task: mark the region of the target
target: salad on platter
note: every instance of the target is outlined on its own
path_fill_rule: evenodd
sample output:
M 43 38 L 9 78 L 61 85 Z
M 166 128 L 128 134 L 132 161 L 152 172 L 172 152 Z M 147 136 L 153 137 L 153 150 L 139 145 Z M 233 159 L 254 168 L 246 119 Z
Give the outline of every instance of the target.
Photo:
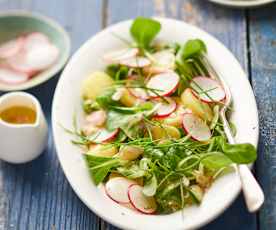
M 219 116 L 219 112 L 224 103 L 226 95 L 223 86 L 209 74 L 202 61 L 202 56 L 207 54 L 207 48 L 203 40 L 197 39 L 187 40 L 184 44 L 163 42 L 155 39 L 161 29 L 160 23 L 154 19 L 139 17 L 134 20 L 129 31 L 133 41 L 128 41 L 119 36 L 114 35 L 127 44 L 125 48 L 111 50 L 102 57 L 106 64 L 105 71 L 98 70 L 91 73 L 82 83 L 82 103 L 84 115 L 84 122 L 78 128 L 74 117 L 74 130 L 66 130 L 75 136 L 72 142 L 81 147 L 94 185 L 103 185 L 105 194 L 115 202 L 144 214 L 167 214 L 175 212 L 191 205 L 200 205 L 205 193 L 216 179 L 232 170 L 234 164 L 248 164 L 254 162 L 257 156 L 255 147 L 250 143 L 234 144 L 228 144 Z M 230 122 L 233 134 L 236 127 Z

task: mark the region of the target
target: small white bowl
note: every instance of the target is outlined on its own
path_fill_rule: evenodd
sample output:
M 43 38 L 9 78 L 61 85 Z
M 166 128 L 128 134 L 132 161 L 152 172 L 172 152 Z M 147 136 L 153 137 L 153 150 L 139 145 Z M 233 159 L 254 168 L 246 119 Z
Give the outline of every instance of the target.
M 58 23 L 51 19 L 45 16 L 35 13 L 25 11 L 17 10 L 5 11 L 7 12 L 0 13 L 0 43 L 4 42 L 21 35 L 32 32 L 40 32 L 45 34 L 48 36 L 52 43 L 56 45 L 59 50 L 59 56 L 57 61 L 51 66 L 45 70 L 36 75 L 29 80 L 23 83 L 15 85 L 5 84 L 0 82 L 0 91 L 14 91 L 25 90 L 36 86 L 48 80 L 60 71 L 66 63 L 69 57 L 70 53 L 70 39 L 68 34 Z
M 66 67 L 58 83 L 55 94 L 52 110 L 52 124 L 57 152 L 61 165 L 67 178 L 75 192 L 85 204 L 99 216 L 114 225 L 124 229 L 154 229 L 165 230 L 172 229 L 176 230 L 181 229 L 193 229 L 198 228 L 208 223 L 224 211 L 234 200 L 240 191 L 241 187 L 239 177 L 235 172 L 222 177 L 217 180 L 206 193 L 201 205 L 185 208 L 183 212 L 179 211 L 169 215 L 143 215 L 121 206 L 110 199 L 97 187 L 93 183 L 90 177 L 88 169 L 82 156 L 82 152 L 78 146 L 74 146 L 70 141 L 72 137 L 66 133 L 60 126 L 60 124 L 67 128 L 72 128 L 72 120 L 75 113 L 80 115 L 82 110 L 81 105 L 81 83 L 92 71 L 104 69 L 106 65 L 101 58 L 104 53 L 108 51 L 117 49 L 125 46 L 122 42 L 112 35 L 112 32 L 130 40 L 129 29 L 132 21 L 125 21 L 108 28 L 98 34 L 86 42 L 74 55 Z M 194 38 L 200 38 L 206 43 L 208 50 L 208 55 L 211 62 L 215 68 L 225 79 L 232 91 L 234 103 L 234 112 L 231 117 L 237 127 L 236 142 L 250 142 L 256 146 L 258 141 L 258 117 L 256 104 L 252 90 L 244 72 L 235 58 L 220 42 L 210 35 L 199 29 L 183 22 L 171 19 L 161 18 L 156 18 L 161 22 L 162 26 L 161 32 L 158 36 L 158 40 L 183 43 L 189 39 Z M 78 116 L 79 121 L 82 119 Z

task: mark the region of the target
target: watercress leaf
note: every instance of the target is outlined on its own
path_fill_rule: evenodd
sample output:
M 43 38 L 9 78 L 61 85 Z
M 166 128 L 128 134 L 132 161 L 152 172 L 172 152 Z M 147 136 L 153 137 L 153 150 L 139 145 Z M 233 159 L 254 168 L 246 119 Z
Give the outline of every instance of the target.
M 144 155 L 149 158 L 151 158 L 155 160 L 156 159 L 160 159 L 164 156 L 164 152 L 162 150 L 150 147 L 146 148 L 144 151 Z
M 251 163 L 255 161 L 257 157 L 257 153 L 256 149 L 253 145 L 248 143 L 238 144 L 229 144 L 225 142 L 224 142 L 222 146 L 222 149 L 225 155 L 229 158 L 234 162 L 238 164 L 247 164 Z
M 133 165 L 122 167 L 118 167 L 117 169 L 118 173 L 130 179 L 134 179 L 142 177 L 146 175 L 146 171 L 141 169 L 137 164 L 131 164 Z
M 215 171 L 220 169 L 224 167 L 226 167 L 232 164 L 234 162 L 227 157 L 227 156 L 222 153 L 218 152 L 211 152 L 210 154 L 209 152 L 207 156 L 203 156 L 203 158 L 201 161 L 201 162 L 207 169 L 211 170 L 215 170 Z
M 119 166 L 125 163 L 125 161 L 118 159 L 120 158 L 103 157 L 92 155 L 88 153 L 89 154 L 85 154 L 85 159 L 87 163 L 89 168 L 90 174 L 95 184 L 97 185 L 103 181 L 107 175 L 111 170 L 111 169 Z
M 83 101 L 82 105 L 84 112 L 88 114 L 92 112 L 92 111 L 99 110 L 100 108 L 99 104 L 97 102 L 90 99 L 85 100 Z
M 128 67 L 119 65 L 117 64 L 110 64 L 112 65 L 108 65 L 105 71 L 106 71 L 106 73 L 114 79 L 118 81 L 119 80 L 123 80 L 127 77 L 129 69 Z
M 181 58 L 184 60 L 192 57 L 200 55 L 202 53 L 206 53 L 207 51 L 206 45 L 205 44 L 202 40 L 198 39 L 191 39 L 193 40 L 189 40 L 183 45 L 185 46 L 182 46 L 180 50 L 179 50 Z
M 171 193 L 177 188 L 180 186 L 180 180 L 176 181 L 173 181 L 168 183 L 162 190 L 161 192 L 160 190 L 159 197 L 162 198 L 163 198 L 167 196 Z
M 157 188 L 157 180 L 155 176 L 156 175 L 152 175 L 150 179 L 148 180 L 146 180 L 145 184 L 142 191 L 143 191 L 143 193 L 147 196 L 154 196 L 156 192 Z
M 130 115 L 123 114 L 119 112 L 112 110 L 111 109 L 108 113 L 106 124 L 107 129 L 109 130 L 113 130 L 117 128 L 119 128 L 123 126 L 129 122 L 133 117 L 134 116 Z
M 112 99 L 113 94 L 115 93 L 115 89 L 108 89 L 106 90 L 100 95 L 96 97 L 96 101 L 100 107 L 105 108 L 107 108 L 112 105 L 117 105 L 117 102 Z
M 159 32 L 161 28 L 161 24 L 157 21 L 149 18 L 139 17 L 135 19 L 132 24 L 130 30 L 131 35 L 137 44 L 140 48 L 145 48 L 145 49 L 149 48 L 150 45 L 152 41 Z
M 154 106 L 153 105 L 151 102 L 147 102 L 145 103 L 144 103 L 140 105 L 131 107 L 115 106 L 109 106 L 109 108 L 119 112 L 121 113 L 128 114 L 132 114 L 145 111 L 148 110 L 152 110 Z

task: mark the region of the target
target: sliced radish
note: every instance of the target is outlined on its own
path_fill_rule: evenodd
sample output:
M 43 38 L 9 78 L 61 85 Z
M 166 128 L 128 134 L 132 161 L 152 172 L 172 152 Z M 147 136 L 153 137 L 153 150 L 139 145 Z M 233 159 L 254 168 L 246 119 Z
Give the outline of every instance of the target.
M 139 99 L 146 100 L 150 98 L 150 97 L 147 91 L 141 88 L 133 88 L 129 86 L 131 86 L 131 82 L 135 82 L 134 83 L 140 78 L 138 76 L 134 75 L 130 75 L 129 77 L 128 75 L 128 80 L 126 86 L 126 87 L 131 95 Z
M 129 186 L 130 186 L 136 183 L 123 177 L 116 177 L 109 180 L 108 181 L 105 185 L 105 190 L 107 195 L 114 201 L 118 203 L 122 203 L 124 204 L 129 203 L 128 190 Z
M 24 40 L 24 38 L 23 37 L 19 37 L 15 39 L 13 39 L 4 43 L 0 45 L 0 58 L 1 58 L 5 59 L 13 56 L 19 52 L 23 46 Z
M 158 109 L 157 109 L 155 117 L 163 118 L 168 116 L 170 115 L 176 110 L 177 106 L 176 102 L 173 99 L 169 98 L 164 98 L 169 102 L 167 103 L 163 102 L 165 101 L 160 101 L 159 104 Z
M 49 38 L 44 34 L 39 32 L 35 32 L 28 34 L 25 38 L 24 48 L 25 50 L 29 50 L 37 46 L 39 46 L 46 43 L 46 44 L 50 44 Z
M 135 97 L 140 99 L 145 100 L 149 99 L 149 95 L 146 90 L 139 88 L 128 88 L 129 91 L 131 95 L 133 95 Z
M 144 70 L 149 73 L 156 74 L 167 72 L 169 72 L 173 70 L 175 62 L 175 55 L 169 50 L 165 50 L 154 53 L 152 56 L 153 62 L 154 63 L 150 66 L 145 68 Z
M 25 73 L 19 72 L 5 68 L 0 67 L 0 82 L 4 82 L 3 83 L 12 85 L 19 84 L 25 82 L 29 79 L 29 76 Z
M 194 77 L 191 83 L 191 87 L 196 94 L 202 101 L 207 102 L 217 102 L 223 100 L 225 97 L 225 92 L 223 88 L 219 82 L 213 79 L 206 77 Z
M 201 141 L 206 141 L 210 139 L 211 137 L 211 132 L 209 127 L 208 126 L 202 119 L 191 113 L 186 113 L 184 114 L 183 115 L 183 127 L 186 133 L 190 135 L 194 140 Z
M 177 88 L 179 81 L 179 77 L 176 73 L 172 72 L 168 72 L 170 73 L 164 73 L 156 75 L 150 78 L 150 79 L 147 84 L 147 87 L 153 89 L 155 89 L 156 95 L 155 93 L 151 91 L 149 92 L 150 96 L 155 98 L 160 97 L 156 94 L 158 94 L 161 96 L 168 96 L 174 92 Z
M 117 63 L 125 59 L 129 59 L 134 57 L 138 54 L 139 50 L 138 48 L 125 48 L 127 49 L 123 49 L 111 52 L 108 53 L 103 56 L 103 59 L 107 61 L 108 62 Z
M 126 59 L 125 59 L 121 61 L 120 62 L 121 65 L 125 65 L 129 67 L 136 68 L 141 68 L 147 66 L 149 66 L 151 63 L 149 59 L 144 57 L 134 57 Z
M 101 126 L 105 123 L 107 116 L 105 111 L 103 110 L 97 110 L 99 111 L 95 111 L 86 116 L 86 121 L 92 125 L 97 126 Z
M 24 72 L 30 74 L 34 73 L 41 70 L 45 69 L 50 66 L 55 62 L 58 57 L 59 53 L 59 51 L 57 47 L 51 44 L 45 43 L 44 43 L 39 46 L 35 44 L 33 48 L 32 49 L 30 45 L 28 50 L 22 50 L 16 55 L 12 57 L 7 60 L 8 64 L 14 69 L 18 71 Z
M 152 214 L 156 211 L 157 207 L 154 197 L 145 196 L 143 193 L 143 187 L 137 184 L 133 184 L 129 186 L 128 191 L 128 197 L 130 201 L 130 202 L 133 206 L 136 209 L 144 214 Z
M 115 138 L 119 131 L 119 129 L 117 129 L 113 131 L 109 131 L 103 128 L 104 129 L 100 129 L 95 135 L 94 133 L 95 137 L 93 140 L 94 142 L 99 143 L 106 142 L 112 140 L 114 138 Z

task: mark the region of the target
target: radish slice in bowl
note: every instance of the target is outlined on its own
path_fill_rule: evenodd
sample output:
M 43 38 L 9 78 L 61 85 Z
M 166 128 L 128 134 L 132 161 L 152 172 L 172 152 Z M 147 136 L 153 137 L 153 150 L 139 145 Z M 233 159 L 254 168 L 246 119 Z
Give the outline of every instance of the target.
M 137 85 L 134 83 L 140 78 L 136 75 L 132 75 L 128 77 L 128 81 L 126 85 L 126 87 L 128 90 L 130 94 L 139 99 L 146 100 L 150 98 L 149 94 L 148 93 L 145 89 L 141 88 L 133 88 L 133 85 Z M 132 84 L 133 83 L 135 84 Z
M 130 186 L 136 183 L 123 177 L 117 177 L 110 179 L 105 185 L 105 190 L 107 195 L 114 201 L 118 203 L 122 203 L 124 204 L 129 203 L 128 190 L 129 186 Z
M 32 48 L 37 45 L 40 46 L 41 44 L 50 43 L 49 39 L 45 34 L 38 32 L 35 32 L 28 34 L 25 39 L 24 47 L 27 51 L 28 50 Z
M 13 56 L 19 52 L 23 46 L 24 40 L 24 38 L 22 37 L 18 37 L 18 38 L 8 41 L 0 45 L 0 58 L 1 58 L 5 59 Z
M 25 73 L 20 72 L 8 69 L 9 68 L 0 67 L 0 82 L 4 82 L 3 83 L 12 85 L 19 84 L 25 82 L 29 79 L 29 76 Z
M 202 101 L 210 103 L 211 102 L 217 102 L 222 100 L 226 97 L 225 92 L 223 88 L 219 82 L 213 79 L 206 77 L 194 77 L 191 83 L 191 87 L 198 98 L 199 97 Z
M 130 201 L 130 202 L 135 209 L 144 214 L 152 214 L 156 211 L 157 207 L 154 197 L 150 197 L 143 194 L 143 187 L 137 184 L 133 184 L 129 186 L 128 191 L 128 197 Z
M 183 127 L 185 131 L 189 136 L 190 134 L 192 138 L 197 141 L 206 141 L 210 139 L 212 135 L 211 134 L 210 128 L 208 126 L 202 119 L 195 115 L 191 113 L 186 113 L 184 114 L 183 115 Z
M 128 88 L 128 89 L 130 93 L 130 94 L 139 99 L 145 100 L 149 99 L 149 95 L 146 90 L 145 90 L 141 88 Z
M 129 59 L 135 57 L 139 52 L 138 48 L 127 48 L 125 49 L 118 50 L 116 51 L 110 52 L 104 55 L 103 58 L 105 61 L 113 63 L 119 63 L 121 61 L 125 59 Z
M 163 118 L 168 116 L 174 112 L 176 110 L 177 106 L 176 102 L 173 99 L 169 98 L 165 98 L 165 100 L 169 103 L 163 102 L 165 101 L 160 101 L 159 104 L 159 106 L 156 112 L 155 118 L 156 117 Z
M 149 59 L 144 57 L 134 57 L 126 59 L 125 59 L 121 61 L 120 62 L 121 65 L 125 65 L 129 67 L 136 68 L 141 68 L 147 66 L 149 66 L 151 63 Z
M 117 129 L 113 131 L 109 131 L 103 128 L 98 131 L 98 132 L 94 134 L 95 138 L 92 140 L 97 143 L 101 143 L 109 141 L 115 138 L 119 131 L 119 129 Z
M 152 55 L 153 63 L 151 66 L 147 67 L 144 68 L 144 71 L 149 73 L 156 74 L 168 72 L 174 70 L 175 56 L 170 50 L 164 50 L 155 53 Z
M 170 73 L 164 73 L 153 76 L 148 82 L 147 85 L 148 88 L 154 89 L 155 93 L 151 91 L 149 93 L 151 97 L 156 98 L 160 96 L 168 96 L 175 92 L 179 83 L 179 77 L 176 73 L 172 72 L 168 72 Z
M 46 43 L 44 44 L 39 45 L 41 46 L 35 45 L 34 46 L 34 47 L 29 46 L 29 50 L 22 50 L 16 55 L 8 59 L 7 62 L 12 68 L 18 71 L 24 72 L 27 73 L 31 73 L 39 71 L 44 69 L 48 67 L 54 63 L 58 57 L 59 53 L 59 51 L 56 46 Z

